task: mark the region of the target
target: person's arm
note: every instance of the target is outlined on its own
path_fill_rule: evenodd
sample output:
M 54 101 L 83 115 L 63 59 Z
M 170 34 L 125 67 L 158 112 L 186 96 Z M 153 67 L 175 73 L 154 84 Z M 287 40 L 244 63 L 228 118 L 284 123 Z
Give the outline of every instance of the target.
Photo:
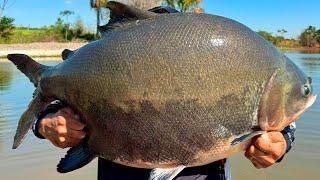
M 48 106 L 39 116 L 33 127 L 33 131 L 36 136 L 43 139 L 48 139 L 51 143 L 60 148 L 73 147 L 79 144 L 85 136 L 85 133 L 83 129 L 85 125 L 79 121 L 79 116 L 74 114 L 74 113 L 71 109 L 66 107 L 64 104 L 59 101 L 54 101 L 48 105 Z
M 253 139 L 251 146 L 246 150 L 245 155 L 253 164 L 256 168 L 265 168 L 271 166 L 277 162 L 280 162 L 286 153 L 290 150 L 292 146 L 292 142 L 294 141 L 294 135 L 296 127 L 294 123 L 292 123 L 283 130 L 284 131 L 278 132 L 269 132 Z

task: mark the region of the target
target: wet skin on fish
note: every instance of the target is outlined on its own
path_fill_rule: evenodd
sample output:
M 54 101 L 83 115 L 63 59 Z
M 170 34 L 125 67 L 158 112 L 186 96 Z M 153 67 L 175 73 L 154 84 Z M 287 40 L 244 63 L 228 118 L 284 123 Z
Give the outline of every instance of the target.
M 18 146 L 46 102 L 53 99 L 59 99 L 77 111 L 87 125 L 87 141 L 77 149 L 71 150 L 65 159 L 69 159 L 79 151 L 85 151 L 87 160 L 97 156 L 128 166 L 144 168 L 170 168 L 180 166 L 200 166 L 227 157 L 234 153 L 244 150 L 250 143 L 251 138 L 265 131 L 279 131 L 298 118 L 315 101 L 316 97 L 312 90 L 312 81 L 289 59 L 261 37 L 245 26 L 231 19 L 213 15 L 186 13 L 157 15 L 150 12 L 145 12 L 110 1 L 107 5 L 114 17 L 121 15 L 121 21 L 109 23 L 103 37 L 80 48 L 73 52 L 64 52 L 64 61 L 57 65 L 49 67 L 38 64 L 26 55 L 13 54 L 8 56 L 30 79 L 36 86 L 35 96 L 28 109 L 22 116 L 15 136 L 14 149 Z

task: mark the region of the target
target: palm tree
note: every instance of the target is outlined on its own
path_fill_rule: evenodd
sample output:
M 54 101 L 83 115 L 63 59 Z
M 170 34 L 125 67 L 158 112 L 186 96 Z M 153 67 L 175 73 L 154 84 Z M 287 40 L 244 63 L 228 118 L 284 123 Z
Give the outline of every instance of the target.
M 193 9 L 200 5 L 201 4 L 203 0 L 163 0 L 163 2 L 164 4 L 180 10 L 182 12 L 189 12 Z
M 288 31 L 284 29 L 280 29 L 276 31 L 279 33 L 280 33 L 283 38 L 284 36 L 284 34 L 288 32 Z
M 60 14 L 61 16 L 65 16 L 66 18 L 66 25 L 65 38 L 67 41 L 67 35 L 69 27 L 69 23 L 68 18 L 70 15 L 74 14 L 74 12 L 69 10 L 63 10 L 65 11 L 61 11 Z

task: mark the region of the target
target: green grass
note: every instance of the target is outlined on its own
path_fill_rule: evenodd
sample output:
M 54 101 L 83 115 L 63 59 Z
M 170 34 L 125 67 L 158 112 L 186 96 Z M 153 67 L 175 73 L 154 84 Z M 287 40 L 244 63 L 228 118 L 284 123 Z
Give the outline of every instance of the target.
M 41 28 L 37 29 L 31 28 L 33 29 L 23 28 L 16 28 L 13 30 L 13 34 L 11 35 L 7 38 L 0 37 L 0 44 L 6 44 L 23 43 L 42 42 L 54 41 L 58 41 L 61 40 L 58 36 L 53 29 Z

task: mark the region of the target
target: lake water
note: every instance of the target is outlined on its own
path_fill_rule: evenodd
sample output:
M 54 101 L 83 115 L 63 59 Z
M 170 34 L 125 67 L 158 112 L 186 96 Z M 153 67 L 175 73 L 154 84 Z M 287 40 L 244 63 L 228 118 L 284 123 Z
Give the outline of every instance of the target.
M 6 61 L 0 61 L 0 179 L 6 180 L 27 179 L 45 179 L 49 180 L 54 179 L 68 179 L 75 178 L 79 180 L 84 179 L 96 179 L 97 173 L 97 161 L 95 160 L 88 165 L 81 169 L 67 174 L 60 174 L 55 171 L 56 165 L 62 156 L 64 156 L 66 150 L 57 149 L 46 140 L 41 140 L 34 137 L 33 133 L 29 133 L 25 140 L 19 148 L 15 150 L 11 149 L 12 143 L 18 120 L 30 101 L 34 88 L 27 78 L 21 73 L 10 63 Z M 309 179 L 320 179 L 319 163 L 320 161 L 320 103 L 319 99 L 301 118 L 297 123 L 296 139 L 293 148 L 285 157 L 282 162 L 270 168 L 262 170 L 255 169 L 247 159 L 246 160 L 241 152 L 231 158 L 231 166 L 233 179 L 250 180 L 262 179 L 275 180 L 279 180 L 288 179 L 292 180 Z M 314 90 L 320 95 L 320 54 L 306 54 L 289 52 L 287 56 L 293 60 L 304 72 L 313 78 Z M 58 63 L 57 61 L 45 61 L 44 64 L 51 65 Z

